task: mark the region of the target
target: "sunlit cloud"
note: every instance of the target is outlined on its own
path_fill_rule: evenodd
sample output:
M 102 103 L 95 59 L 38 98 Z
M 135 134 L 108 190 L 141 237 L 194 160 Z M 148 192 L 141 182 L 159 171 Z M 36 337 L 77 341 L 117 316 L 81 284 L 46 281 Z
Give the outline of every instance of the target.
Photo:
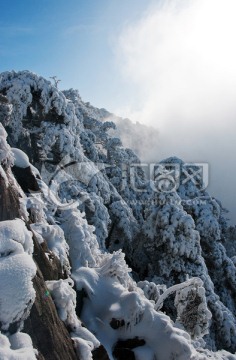
M 234 16 L 236 8 L 236 2 L 232 0 L 200 0 L 178 1 L 164 1 L 162 5 L 151 9 L 149 13 L 137 23 L 126 28 L 120 37 L 119 49 L 123 68 L 123 72 L 128 79 L 143 88 L 141 93 L 143 109 L 140 115 L 143 121 L 160 124 L 177 117 L 182 121 L 187 118 L 191 120 L 197 117 L 205 118 L 217 114 L 217 120 L 236 109 L 234 95 L 234 90 L 236 83 L 236 49 L 234 45 L 236 29 L 236 24 Z
M 139 121 L 157 127 L 160 132 L 159 144 L 157 157 L 164 157 L 172 155 L 180 156 L 188 161 L 205 161 L 210 163 L 212 170 L 212 184 L 213 190 L 220 192 L 220 196 L 225 198 L 228 205 L 232 208 L 229 193 L 235 190 L 234 179 L 234 152 L 235 148 L 233 130 L 235 130 L 236 110 L 235 92 L 236 86 L 236 49 L 235 44 L 236 24 L 235 20 L 236 6 L 235 0 L 165 0 L 157 3 L 148 9 L 144 16 L 136 22 L 125 27 L 120 35 L 116 51 L 121 72 L 125 80 L 133 84 L 132 102 L 130 106 L 125 108 L 126 115 L 135 121 Z

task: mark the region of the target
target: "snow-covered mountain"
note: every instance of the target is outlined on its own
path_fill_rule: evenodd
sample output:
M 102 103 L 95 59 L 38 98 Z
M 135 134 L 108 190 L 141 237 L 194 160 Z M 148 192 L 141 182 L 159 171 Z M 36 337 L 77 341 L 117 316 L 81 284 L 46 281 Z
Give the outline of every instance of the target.
M 60 91 L 47 80 L 28 71 L 16 72 L 0 73 L 0 308 L 0 359 L 82 359 L 190 360 L 199 359 L 236 359 L 236 273 L 233 239 L 235 230 L 228 227 L 222 204 L 205 190 L 200 166 L 187 164 L 175 157 L 163 160 L 162 164 L 151 164 L 151 179 L 147 174 L 135 152 L 123 146 L 118 134 L 123 137 L 124 122 L 103 109 L 97 109 L 82 100 L 77 90 Z M 127 132 L 133 131 L 129 124 Z

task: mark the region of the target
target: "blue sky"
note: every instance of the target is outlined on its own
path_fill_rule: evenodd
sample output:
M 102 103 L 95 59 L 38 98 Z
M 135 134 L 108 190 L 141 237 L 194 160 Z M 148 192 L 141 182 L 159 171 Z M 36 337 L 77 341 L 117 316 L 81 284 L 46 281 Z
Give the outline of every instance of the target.
M 236 106 L 235 99 L 236 77 L 236 52 L 235 45 L 236 24 L 235 20 L 236 0 L 164 0 L 0 0 L 0 72 L 8 70 L 30 70 L 47 78 L 56 74 L 61 81 L 59 89 L 77 88 L 84 101 L 89 101 L 94 106 L 103 107 L 116 114 L 157 127 L 160 135 L 152 155 L 157 161 L 172 155 L 177 156 L 188 162 L 207 162 L 210 166 L 210 191 L 220 198 L 236 220 L 235 191 L 235 154 Z M 143 154 L 147 153 L 143 146 Z
M 61 79 L 60 88 L 65 89 L 72 87 L 79 89 L 83 99 L 90 102 L 99 107 L 113 108 L 122 102 L 128 93 L 124 88 L 129 85 L 123 83 L 114 52 L 117 38 L 125 25 L 141 17 L 145 10 L 152 1 L 148 0 L 63 0 L 0 0 L 0 72 L 7 70 L 20 70 L 27 69 L 46 77 L 56 75 Z

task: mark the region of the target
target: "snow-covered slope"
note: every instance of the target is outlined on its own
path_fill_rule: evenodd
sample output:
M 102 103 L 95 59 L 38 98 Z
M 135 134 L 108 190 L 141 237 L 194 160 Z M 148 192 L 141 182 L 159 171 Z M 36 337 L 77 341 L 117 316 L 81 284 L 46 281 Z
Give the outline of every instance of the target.
M 34 334 L 34 323 L 42 320 L 42 312 L 36 310 L 42 302 L 49 312 L 55 305 L 58 313 L 58 322 L 63 321 L 66 327 L 64 338 L 71 350 L 66 354 L 68 359 L 78 358 L 84 360 L 96 358 L 149 360 L 236 359 L 236 303 L 236 274 L 235 263 L 227 254 L 224 246 L 227 230 L 222 204 L 202 189 L 201 181 L 186 181 L 182 178 L 186 171 L 184 162 L 174 157 L 163 161 L 162 166 L 158 165 L 158 179 L 164 180 L 158 183 L 148 178 L 140 165 L 140 161 L 132 150 L 124 147 L 114 131 L 116 126 L 112 121 L 112 115 L 103 109 L 97 109 L 82 101 L 77 90 L 71 90 L 61 92 L 47 80 L 28 71 L 1 73 L 0 78 L 0 135 L 0 180 L 5 201 L 1 205 L 3 209 L 0 225 L 0 315 L 1 338 L 0 359 L 20 359 L 19 352 L 30 359 L 39 350 L 39 359 L 51 359 L 49 347 L 53 348 L 55 358 L 64 360 L 65 356 L 57 347 L 53 339 L 47 343 L 43 333 Z M 168 191 L 170 170 L 173 166 L 179 168 L 179 187 Z M 10 217 L 11 202 L 9 198 L 13 191 L 18 202 L 14 217 Z M 33 347 L 26 334 L 20 332 L 27 317 L 25 329 L 32 338 Z M 66 334 L 66 330 L 73 341 L 74 350 Z M 37 278 L 35 262 L 41 275 Z M 36 304 L 29 315 L 34 299 Z M 191 174 L 197 169 L 193 165 Z

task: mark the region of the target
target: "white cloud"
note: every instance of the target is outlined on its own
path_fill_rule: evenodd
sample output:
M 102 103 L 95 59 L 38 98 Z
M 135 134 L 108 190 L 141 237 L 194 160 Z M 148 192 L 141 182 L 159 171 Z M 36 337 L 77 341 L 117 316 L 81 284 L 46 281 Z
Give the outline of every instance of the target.
M 212 173 L 211 185 L 214 192 L 218 194 L 229 208 L 233 211 L 232 193 L 235 189 L 234 180 L 235 175 L 234 135 L 236 116 L 236 49 L 235 45 L 236 25 L 235 19 L 236 9 L 236 0 L 163 0 L 150 7 L 141 19 L 123 29 L 118 42 L 117 53 L 121 71 L 126 81 L 133 84 L 132 101 L 131 106 L 122 111 L 130 118 L 157 127 L 160 131 L 161 154 L 157 153 L 157 158 L 164 157 L 174 154 L 183 158 L 188 161 L 203 161 L 210 162 Z

